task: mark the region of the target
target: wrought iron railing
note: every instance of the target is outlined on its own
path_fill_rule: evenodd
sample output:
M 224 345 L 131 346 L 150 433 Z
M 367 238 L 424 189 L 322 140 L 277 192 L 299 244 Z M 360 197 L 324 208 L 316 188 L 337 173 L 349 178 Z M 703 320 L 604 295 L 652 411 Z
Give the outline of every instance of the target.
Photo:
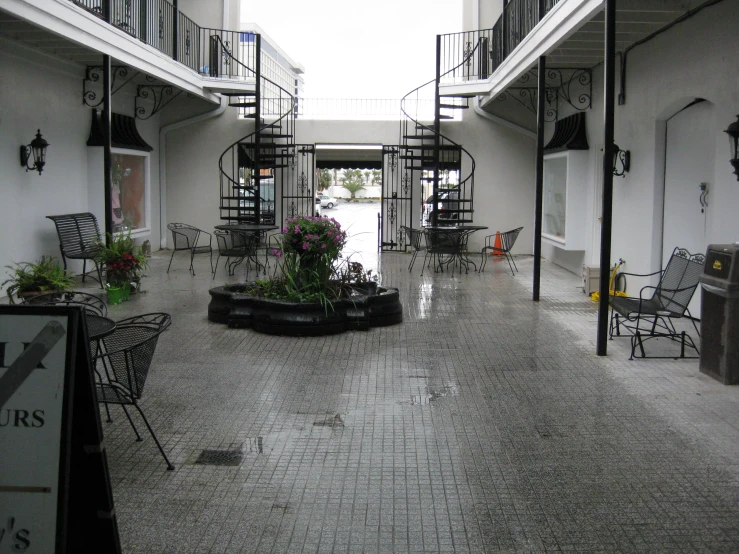
M 401 99 L 330 98 L 306 98 L 302 97 L 297 99 L 297 117 L 304 119 L 331 119 L 354 120 L 388 120 L 397 121 L 401 111 Z M 434 101 L 430 99 L 414 99 L 405 101 L 405 110 L 413 113 L 418 120 L 431 121 L 434 117 Z
M 255 55 L 255 33 L 231 31 L 201 27 L 180 11 L 169 0 L 70 0 L 76 5 L 105 20 L 109 17 L 108 22 L 112 25 L 158 50 L 199 73 L 213 77 L 238 79 L 250 76 L 244 67 L 254 67 Z
M 457 84 L 470 81 L 487 79 L 518 46 L 540 21 L 560 0 L 544 0 L 544 12 L 539 15 L 539 0 L 510 0 L 505 6 L 499 19 L 491 29 L 479 30 L 441 35 L 441 84 Z

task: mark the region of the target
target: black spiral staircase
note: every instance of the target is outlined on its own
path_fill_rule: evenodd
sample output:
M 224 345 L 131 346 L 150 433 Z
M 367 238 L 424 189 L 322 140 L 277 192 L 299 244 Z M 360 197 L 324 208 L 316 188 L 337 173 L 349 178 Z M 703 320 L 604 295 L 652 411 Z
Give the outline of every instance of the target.
M 261 66 L 261 37 L 257 34 L 255 38 L 256 43 L 255 66 L 253 70 L 231 56 L 231 63 L 240 65 L 244 73 L 255 77 L 255 90 L 250 93 L 239 92 L 221 93 L 229 97 L 229 106 L 240 109 L 243 116 L 255 120 L 255 130 L 232 144 L 224 151 L 219 160 L 220 178 L 220 219 L 228 222 L 247 223 L 275 223 L 275 172 L 287 167 L 294 148 L 295 119 L 294 115 L 295 97 L 280 85 L 262 75 Z
M 444 74 L 440 73 L 439 47 L 437 50 L 437 77 L 409 92 L 401 101 L 401 110 L 404 118 L 401 123 L 400 156 L 406 170 L 422 172 L 419 177 L 426 195 L 432 198 L 432 209 L 428 220 L 422 223 L 432 226 L 465 224 L 473 221 L 474 207 L 473 203 L 474 189 L 475 161 L 470 152 L 441 132 L 441 121 L 454 119 L 454 111 L 469 108 L 469 96 L 441 96 L 439 84 L 442 77 L 466 63 L 475 52 L 470 52 L 461 63 Z M 434 88 L 434 119 L 432 123 L 422 123 L 419 119 L 420 100 L 429 86 Z

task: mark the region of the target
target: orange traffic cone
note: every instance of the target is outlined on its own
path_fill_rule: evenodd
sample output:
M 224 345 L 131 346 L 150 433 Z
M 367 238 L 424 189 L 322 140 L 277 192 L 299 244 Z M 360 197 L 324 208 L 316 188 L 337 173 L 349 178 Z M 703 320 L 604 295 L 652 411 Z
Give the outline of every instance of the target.
M 499 231 L 496 231 L 496 234 L 494 242 L 493 249 L 489 255 L 495 257 L 500 258 L 504 257 L 504 253 L 502 251 L 502 245 Z

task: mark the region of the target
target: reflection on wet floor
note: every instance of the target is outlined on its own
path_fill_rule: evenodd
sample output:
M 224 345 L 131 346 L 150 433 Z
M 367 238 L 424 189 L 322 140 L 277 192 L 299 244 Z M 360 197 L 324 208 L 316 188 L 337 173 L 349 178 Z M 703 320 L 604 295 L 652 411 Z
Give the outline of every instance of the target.
M 450 384 L 442 387 L 443 388 L 426 387 L 426 394 L 416 395 L 411 397 L 411 405 L 425 405 L 438 399 L 447 396 L 456 396 L 458 393 L 458 387 L 454 384 Z

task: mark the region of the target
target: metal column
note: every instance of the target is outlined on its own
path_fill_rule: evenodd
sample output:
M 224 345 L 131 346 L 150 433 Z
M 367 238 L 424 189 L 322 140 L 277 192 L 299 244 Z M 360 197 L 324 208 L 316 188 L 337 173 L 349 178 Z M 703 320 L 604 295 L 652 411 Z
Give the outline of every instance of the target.
M 605 49 L 604 72 L 604 141 L 603 174 L 602 223 L 601 235 L 599 303 L 597 330 L 597 355 L 603 356 L 607 355 L 610 263 L 611 259 L 612 203 L 613 179 L 614 107 L 615 75 L 615 30 L 616 0 L 605 0 Z
M 104 176 L 104 199 L 106 244 L 109 245 L 113 230 L 112 213 L 112 155 L 111 151 L 112 145 L 111 118 L 111 59 L 109 55 L 103 55 L 103 97 L 104 101 L 103 106 L 102 120 L 103 132 Z
M 537 125 L 536 168 L 536 193 L 535 208 L 533 288 L 533 301 L 539 301 L 540 291 L 541 247 L 543 200 L 543 168 L 545 113 L 546 92 L 545 88 L 546 76 L 546 58 L 542 55 L 539 60 L 538 72 Z

